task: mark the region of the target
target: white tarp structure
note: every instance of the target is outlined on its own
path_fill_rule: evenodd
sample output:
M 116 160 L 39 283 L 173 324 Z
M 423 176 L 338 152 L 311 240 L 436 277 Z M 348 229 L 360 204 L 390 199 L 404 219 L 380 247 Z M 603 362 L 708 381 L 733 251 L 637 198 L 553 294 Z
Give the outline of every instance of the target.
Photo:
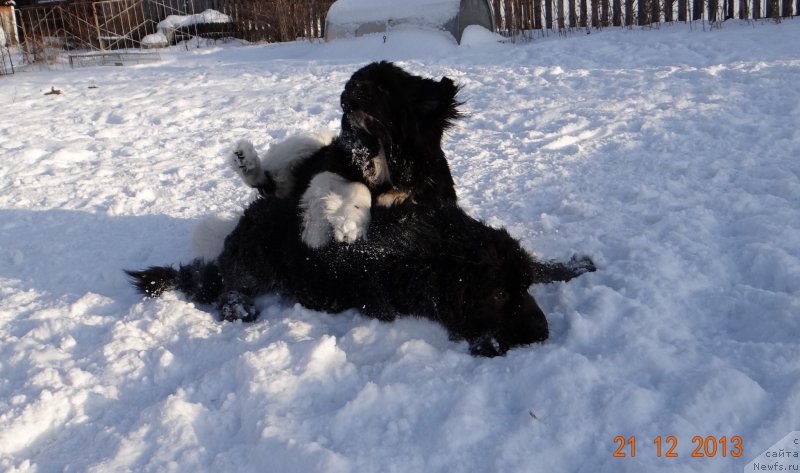
M 207 9 L 201 13 L 190 15 L 170 15 L 157 24 L 158 32 L 144 36 L 141 42 L 144 47 L 152 48 L 157 47 L 165 47 L 172 43 L 172 37 L 177 29 L 197 24 L 218 23 L 231 23 L 231 17 L 213 9 Z
M 494 31 L 493 13 L 489 2 L 485 0 L 405 0 L 401 2 L 394 0 L 338 0 L 330 7 L 326 21 L 326 41 L 339 38 L 355 37 L 373 33 L 389 32 L 394 26 L 411 25 L 448 31 L 459 43 L 465 28 L 471 25 L 479 25 L 491 31 Z

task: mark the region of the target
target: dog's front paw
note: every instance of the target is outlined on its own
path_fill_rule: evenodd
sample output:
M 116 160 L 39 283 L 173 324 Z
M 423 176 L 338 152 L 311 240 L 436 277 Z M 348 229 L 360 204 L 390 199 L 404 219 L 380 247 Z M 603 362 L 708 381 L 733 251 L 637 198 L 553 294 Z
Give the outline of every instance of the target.
M 337 174 L 330 172 L 323 172 L 313 178 L 301 199 L 300 206 L 303 212 L 302 231 L 302 239 L 310 248 L 319 248 L 330 242 L 332 236 L 336 241 L 350 243 L 365 235 L 368 227 L 370 218 L 371 196 L 369 189 L 362 183 L 348 181 Z
M 239 140 L 234 147 L 234 149 L 229 161 L 232 168 L 243 180 L 249 187 L 256 187 L 264 181 L 264 174 L 261 168 L 261 162 L 251 142 L 247 140 Z
M 351 243 L 360 238 L 365 237 L 368 227 L 370 218 L 370 209 L 352 205 L 342 205 L 337 212 L 326 216 L 332 227 L 334 239 L 340 242 Z
M 314 215 L 313 210 L 307 210 L 304 215 L 301 236 L 302 241 L 310 248 L 315 249 L 321 248 L 329 243 L 331 239 L 331 228 L 329 223 L 324 219 Z
M 330 223 L 335 241 L 350 243 L 366 236 L 371 216 L 371 195 L 368 188 L 362 184 L 353 182 L 343 186 L 335 193 L 326 196 L 325 218 Z
M 366 233 L 366 227 L 362 226 L 356 221 L 344 220 L 340 221 L 336 221 L 332 222 L 334 235 L 334 239 L 339 242 L 350 243 L 354 242 L 359 238 L 364 237 Z
M 494 338 L 487 335 L 474 339 L 469 342 L 470 353 L 474 356 L 493 357 L 504 355 L 507 349 L 503 349 L 498 341 Z
M 251 322 L 256 319 L 257 313 L 253 301 L 245 295 L 237 291 L 229 291 L 220 296 L 218 303 L 222 320 L 227 321 L 232 321 L 241 320 L 244 322 Z
M 567 267 L 577 276 L 589 272 L 595 272 L 597 268 L 592 259 L 587 256 L 581 256 L 573 255 L 569 262 L 567 263 Z

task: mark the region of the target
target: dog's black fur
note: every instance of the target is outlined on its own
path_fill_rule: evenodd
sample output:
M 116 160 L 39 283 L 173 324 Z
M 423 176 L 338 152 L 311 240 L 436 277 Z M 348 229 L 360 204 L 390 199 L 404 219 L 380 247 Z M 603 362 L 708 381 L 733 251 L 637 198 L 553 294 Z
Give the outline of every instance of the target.
M 298 198 L 314 176 L 325 171 L 333 172 L 350 181 L 364 183 L 370 190 L 374 206 L 390 206 L 407 200 L 433 207 L 456 202 L 454 183 L 441 143 L 444 134 L 460 116 L 456 96 L 460 88 L 450 79 L 445 77 L 438 81 L 413 75 L 389 62 L 383 61 L 369 64 L 356 71 L 347 82 L 340 98 L 343 113 L 340 133 L 332 142 L 298 164 L 293 168 L 294 188 L 291 193 Z M 267 172 L 262 184 L 255 186 L 263 197 L 275 193 L 275 182 Z
M 531 284 L 566 280 L 596 269 L 589 258 L 574 259 L 567 264 L 536 261 L 505 231 L 489 227 L 467 215 L 454 204 L 435 208 L 405 203 L 394 208 L 375 208 L 367 237 L 350 244 L 332 243 L 320 249 L 310 249 L 299 239 L 300 219 L 292 200 L 268 197 L 256 200 L 245 212 L 234 231 L 227 237 L 222 254 L 213 262 L 195 261 L 176 270 L 170 267 L 152 267 L 143 271 L 128 271 L 135 285 L 142 294 L 154 297 L 169 289 L 178 289 L 195 301 L 218 305 L 223 319 L 253 321 L 257 316 L 252 297 L 269 292 L 277 292 L 312 309 L 333 312 L 354 308 L 369 316 L 388 321 L 399 315 L 416 315 L 440 322 L 454 339 L 467 339 L 473 354 L 487 356 L 503 355 L 510 348 L 544 340 L 548 337 L 548 325 L 544 314 L 528 291 Z
M 372 317 L 388 321 L 399 315 L 418 315 L 441 323 L 454 339 L 467 339 L 473 355 L 500 356 L 513 347 L 544 340 L 549 336 L 546 317 L 528 291 L 530 284 L 565 281 L 596 268 L 588 257 L 565 263 L 535 261 L 505 230 L 493 229 L 465 214 L 457 205 L 453 181 L 441 145 L 442 136 L 458 116 L 457 87 L 448 77 L 438 81 L 414 76 L 387 62 L 370 64 L 356 72 L 347 83 L 341 97 L 343 113 L 341 134 L 332 143 L 292 166 L 293 188 L 275 198 L 276 182 L 268 176 L 257 187 L 262 196 L 248 207 L 234 231 L 226 238 L 224 250 L 214 262 L 196 261 L 178 268 L 160 267 L 128 272 L 139 292 L 154 297 L 169 289 L 178 289 L 193 300 L 217 305 L 223 319 L 253 321 L 257 316 L 252 297 L 267 292 L 277 292 L 310 308 L 330 312 L 355 308 Z M 331 171 L 349 180 L 366 184 L 372 197 L 372 219 L 366 238 L 347 244 L 334 242 L 313 250 L 300 237 L 303 225 L 299 202 L 315 175 Z

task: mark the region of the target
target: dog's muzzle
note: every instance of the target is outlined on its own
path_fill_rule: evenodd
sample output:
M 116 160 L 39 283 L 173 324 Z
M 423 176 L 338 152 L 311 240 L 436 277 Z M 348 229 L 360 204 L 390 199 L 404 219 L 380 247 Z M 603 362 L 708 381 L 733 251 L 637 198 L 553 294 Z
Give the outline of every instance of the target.
M 357 129 L 365 132 L 370 133 L 369 126 L 371 123 L 375 123 L 377 122 L 376 118 L 362 110 L 355 110 L 357 111 L 346 112 L 347 118 L 350 125 L 353 129 Z

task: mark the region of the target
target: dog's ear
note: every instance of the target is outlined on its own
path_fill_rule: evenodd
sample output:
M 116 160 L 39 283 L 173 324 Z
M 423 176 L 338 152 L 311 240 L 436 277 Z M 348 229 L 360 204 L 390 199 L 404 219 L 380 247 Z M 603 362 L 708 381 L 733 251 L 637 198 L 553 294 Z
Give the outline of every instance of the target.
M 453 80 L 445 76 L 439 82 L 439 86 L 441 93 L 442 98 L 450 102 L 454 103 L 456 102 L 455 98 L 457 94 L 460 89 L 460 87 L 455 84 Z
M 426 83 L 425 91 L 423 100 L 419 103 L 420 111 L 438 123 L 442 130 L 446 129 L 452 126 L 452 121 L 459 118 L 461 115 L 458 109 L 460 103 L 456 100 L 456 96 L 460 88 L 449 77 L 444 77 L 438 82 L 432 80 Z

